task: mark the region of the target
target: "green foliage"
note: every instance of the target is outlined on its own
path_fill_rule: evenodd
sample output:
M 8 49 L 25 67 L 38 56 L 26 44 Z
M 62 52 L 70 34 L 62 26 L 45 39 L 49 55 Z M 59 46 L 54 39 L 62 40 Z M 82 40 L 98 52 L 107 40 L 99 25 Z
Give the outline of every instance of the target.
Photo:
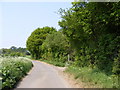
M 59 31 L 56 32 L 52 34 L 49 34 L 46 38 L 46 39 L 42 45 L 42 47 L 44 51 L 44 53 L 42 57 L 46 60 L 57 62 L 61 63 L 65 63 L 67 60 L 67 56 L 69 52 L 69 46 L 70 48 L 69 43 L 65 35 L 64 35 Z
M 42 27 L 44 28 L 39 28 L 32 32 L 32 33 L 28 38 L 27 42 L 26 43 L 27 48 L 30 52 L 32 56 L 32 58 L 37 59 L 39 59 L 41 57 L 42 51 L 42 47 L 41 47 L 43 43 L 46 38 L 47 35 L 56 31 L 53 27 Z
M 14 46 L 10 47 L 12 48 L 7 49 L 3 48 L 4 49 L 1 49 L 0 55 L 4 57 L 4 56 L 8 56 L 15 57 L 22 56 L 22 57 L 26 55 L 27 51 L 26 48 L 22 48 L 20 47 L 18 48 Z
M 57 49 L 61 50 L 64 51 L 65 51 L 65 50 L 68 46 L 67 47 L 68 42 L 66 38 L 62 33 L 58 31 L 59 32 L 52 33 L 54 34 L 49 34 L 46 38 L 46 39 L 43 44 L 43 46 L 45 46 L 47 48 L 51 48 L 53 52 L 57 51 Z M 63 49 L 64 50 L 62 50 L 62 49 Z
M 0 60 L 0 89 L 2 89 L 2 65 L 1 64 L 2 62 Z M 0 56 L 0 58 L 1 58 L 1 57 Z
M 20 56 L 24 56 L 22 53 L 18 52 L 13 52 L 15 53 L 11 53 L 10 56 L 15 57 L 15 56 L 19 57 Z
M 65 67 L 65 63 L 60 62 L 58 63 L 57 59 L 56 61 L 54 60 L 40 60 L 50 64 L 61 67 Z
M 2 77 L 1 75 L 2 81 L 2 89 L 5 90 L 3 89 L 8 89 L 13 88 L 16 83 L 24 76 L 25 76 L 32 67 L 33 66 L 32 62 L 28 59 L 24 58 L 14 58 L 8 57 L 10 58 L 0 58 L 0 66 L 2 66 L 2 68 L 0 68 L 0 71 L 2 71 Z
M 117 74 L 119 78 L 120 76 L 120 51 L 119 49 L 118 57 L 116 58 L 114 58 L 114 62 L 113 66 L 114 65 L 112 73 L 113 72 L 116 76 Z
M 81 67 L 87 66 L 92 68 L 96 67 L 107 74 L 115 74 L 115 71 L 117 74 L 115 75 L 119 75 L 119 65 L 118 63 L 120 62 L 119 57 L 119 53 L 120 47 L 119 42 L 120 44 L 120 30 L 118 29 L 120 26 L 120 20 L 119 16 L 120 16 L 119 10 L 120 6 L 120 2 L 113 3 L 105 2 L 101 3 L 95 2 L 96 3 L 91 2 L 87 3 L 83 2 L 73 2 L 72 5 L 73 5 L 70 9 L 66 10 L 61 9 L 59 12 L 60 12 L 62 20 L 58 22 L 61 27 L 62 34 L 63 33 L 64 33 L 70 41 L 71 47 L 72 45 L 75 50 L 75 57 L 73 58 L 74 63 L 73 64 L 78 66 Z M 117 67 L 116 65 L 117 63 Z

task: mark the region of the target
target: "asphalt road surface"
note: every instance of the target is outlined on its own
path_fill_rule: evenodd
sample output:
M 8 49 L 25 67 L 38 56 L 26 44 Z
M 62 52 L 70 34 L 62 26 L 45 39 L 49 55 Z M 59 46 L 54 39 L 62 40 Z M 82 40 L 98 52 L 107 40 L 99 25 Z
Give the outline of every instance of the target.
M 24 79 L 23 77 L 23 80 L 18 84 L 17 88 L 70 88 L 70 87 L 66 80 L 64 80 L 64 78 L 59 74 L 57 69 L 55 68 L 58 68 L 51 65 L 47 64 L 37 61 L 32 61 L 34 65 L 34 67 L 32 69 Z

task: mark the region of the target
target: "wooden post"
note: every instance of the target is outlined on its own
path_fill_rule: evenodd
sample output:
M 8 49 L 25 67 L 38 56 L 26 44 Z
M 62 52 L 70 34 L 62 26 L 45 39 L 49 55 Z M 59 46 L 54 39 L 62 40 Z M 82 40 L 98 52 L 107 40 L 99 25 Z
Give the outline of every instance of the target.
M 70 61 L 70 57 L 68 53 L 68 63 Z

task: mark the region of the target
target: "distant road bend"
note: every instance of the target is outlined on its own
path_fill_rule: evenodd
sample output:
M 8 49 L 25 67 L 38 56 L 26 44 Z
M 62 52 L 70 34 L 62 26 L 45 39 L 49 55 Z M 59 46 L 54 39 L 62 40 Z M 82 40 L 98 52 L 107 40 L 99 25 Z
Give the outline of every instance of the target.
M 39 61 L 32 61 L 34 65 L 34 67 L 32 69 L 24 79 L 23 77 L 23 80 L 18 84 L 17 88 L 70 88 L 70 87 L 66 80 L 64 80 L 61 76 L 61 74 L 60 76 L 57 69 L 56 68 L 58 67 L 54 67 L 50 65 L 43 63 Z

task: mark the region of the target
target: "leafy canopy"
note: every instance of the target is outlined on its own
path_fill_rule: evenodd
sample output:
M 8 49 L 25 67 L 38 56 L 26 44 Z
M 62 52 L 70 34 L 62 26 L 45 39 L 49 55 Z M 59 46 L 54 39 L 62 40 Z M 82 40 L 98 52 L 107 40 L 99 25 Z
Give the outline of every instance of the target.
M 27 48 L 31 53 L 33 58 L 38 59 L 42 56 L 41 55 L 42 51 L 41 46 L 46 38 L 47 35 L 51 33 L 56 31 L 56 29 L 52 27 L 45 27 L 41 28 L 38 28 L 34 31 L 32 32 L 30 36 L 29 36 L 27 41 L 26 44 Z

